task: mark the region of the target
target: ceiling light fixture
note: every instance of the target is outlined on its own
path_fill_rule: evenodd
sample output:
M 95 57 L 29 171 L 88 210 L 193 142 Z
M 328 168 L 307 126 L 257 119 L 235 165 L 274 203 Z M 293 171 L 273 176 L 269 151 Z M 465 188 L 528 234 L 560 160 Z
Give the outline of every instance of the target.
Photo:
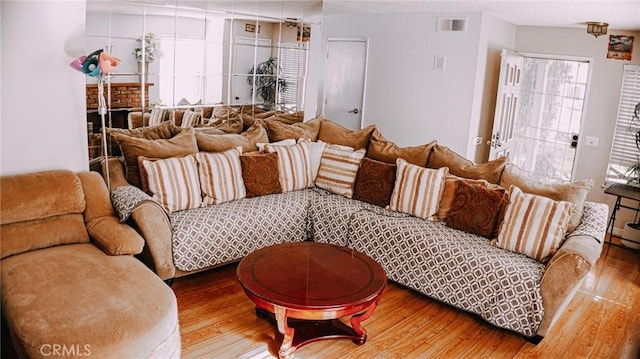
M 608 23 L 600 22 L 587 22 L 587 33 L 594 35 L 597 39 L 598 36 L 607 34 Z

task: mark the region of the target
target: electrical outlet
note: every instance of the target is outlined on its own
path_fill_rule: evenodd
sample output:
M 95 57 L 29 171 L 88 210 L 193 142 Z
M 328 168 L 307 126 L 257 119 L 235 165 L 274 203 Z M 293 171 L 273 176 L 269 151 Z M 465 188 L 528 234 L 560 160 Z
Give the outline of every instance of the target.
M 585 139 L 585 146 L 598 147 L 599 138 L 590 136 L 586 136 Z
M 482 142 L 482 137 L 474 137 L 473 141 L 474 145 L 480 145 Z

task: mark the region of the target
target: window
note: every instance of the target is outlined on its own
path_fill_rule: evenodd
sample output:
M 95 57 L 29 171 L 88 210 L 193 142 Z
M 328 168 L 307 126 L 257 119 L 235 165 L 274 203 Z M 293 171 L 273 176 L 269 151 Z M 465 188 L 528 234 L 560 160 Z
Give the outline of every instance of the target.
M 622 87 L 621 91 L 615 130 L 608 167 L 605 180 L 605 185 L 609 185 L 613 183 L 627 183 L 627 178 L 626 174 L 628 167 L 640 161 L 640 151 L 636 145 L 636 134 L 640 129 L 640 120 L 634 117 L 634 112 L 635 108 L 640 102 L 640 66 L 625 64 L 623 74 Z
M 280 62 L 281 76 L 286 82 L 285 90 L 279 94 L 278 103 L 284 106 L 284 109 L 295 110 L 303 110 L 302 101 L 304 98 L 304 80 L 306 75 L 307 51 L 306 43 L 302 42 L 294 43 L 282 43 L 280 49 Z

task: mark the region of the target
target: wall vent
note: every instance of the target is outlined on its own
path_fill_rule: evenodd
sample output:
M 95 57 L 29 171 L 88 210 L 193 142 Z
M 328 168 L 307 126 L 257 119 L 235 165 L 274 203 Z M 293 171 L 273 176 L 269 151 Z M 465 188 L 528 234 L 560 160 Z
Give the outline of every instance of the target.
M 466 32 L 467 18 L 438 18 L 438 32 Z

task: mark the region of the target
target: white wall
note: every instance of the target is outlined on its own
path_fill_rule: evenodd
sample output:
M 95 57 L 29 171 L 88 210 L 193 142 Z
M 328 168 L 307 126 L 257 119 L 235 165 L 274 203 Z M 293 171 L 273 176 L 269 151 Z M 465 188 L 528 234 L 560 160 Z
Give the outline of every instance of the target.
M 466 16 L 468 20 L 467 33 L 445 33 L 436 31 L 437 17 L 452 14 L 416 13 L 417 14 L 326 15 L 323 22 L 323 38 L 369 38 L 369 45 L 367 83 L 365 91 L 364 125 L 377 124 L 384 136 L 402 146 L 419 145 L 435 139 L 459 153 L 465 154 L 467 150 L 476 80 L 481 14 L 477 13 L 457 13 L 455 17 Z M 434 55 L 446 56 L 446 71 L 434 70 Z
M 1 44 L 2 62 L 0 71 L 2 75 L 1 89 L 0 146 L 0 174 L 4 175 L 62 168 L 77 171 L 88 170 L 88 151 L 86 130 L 85 75 L 72 69 L 68 65 L 72 59 L 84 53 L 84 37 L 86 4 L 81 1 L 31 1 L 27 2 L 13 1 L 1 1 L 0 5 L 1 13 Z
M 485 142 L 491 138 L 496 101 L 502 49 L 515 49 L 516 26 L 503 20 L 487 14 L 483 14 L 482 18 L 478 51 L 475 88 L 470 119 L 469 142 L 466 157 L 477 163 L 483 163 L 488 160 L 490 147 Z M 472 142 L 475 137 L 482 137 L 481 145 L 476 145 Z
M 594 178 L 595 185 L 589 194 L 588 200 L 613 204 L 615 198 L 604 194 L 602 186 L 604 182 L 615 124 L 623 70 L 623 64 L 628 63 L 640 64 L 640 46 L 634 46 L 632 61 L 615 60 L 606 58 L 608 41 L 611 34 L 626 35 L 634 35 L 636 40 L 640 40 L 640 32 L 608 30 L 610 34 L 596 38 L 586 33 L 584 28 L 577 29 L 541 27 L 517 27 L 516 50 L 522 52 L 528 52 L 588 57 L 593 59 L 590 86 L 590 91 L 587 101 L 586 116 L 583 122 L 582 137 L 590 136 L 597 137 L 599 141 L 598 147 L 587 147 L 580 141 L 575 166 L 576 170 L 575 179 Z

